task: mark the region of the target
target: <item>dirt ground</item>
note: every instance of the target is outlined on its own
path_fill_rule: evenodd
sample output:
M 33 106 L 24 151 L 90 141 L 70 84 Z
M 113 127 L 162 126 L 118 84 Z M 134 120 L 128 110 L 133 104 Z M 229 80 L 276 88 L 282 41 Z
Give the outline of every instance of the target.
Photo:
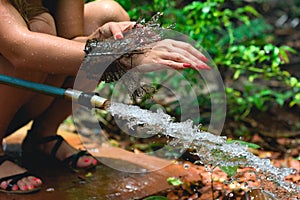
M 76 172 L 72 171 L 58 163 L 49 162 L 49 159 L 41 160 L 37 160 L 33 163 L 29 163 L 25 164 L 27 160 L 22 160 L 20 156 L 21 150 L 21 143 L 29 126 L 26 126 L 7 138 L 6 139 L 7 148 L 6 153 L 15 157 L 19 163 L 23 164 L 33 173 L 42 178 L 43 184 L 41 191 L 34 194 L 20 195 L 16 195 L 0 193 L 0 200 L 46 200 L 50 199 L 79 200 L 101 199 L 106 200 L 112 200 L 116 199 L 120 200 L 135 199 L 142 199 L 147 196 L 173 188 L 167 181 L 168 177 L 182 178 L 190 182 L 199 181 L 201 178 L 196 168 L 192 167 L 188 170 L 184 168 L 182 164 L 180 164 L 142 154 L 137 154 L 110 146 L 103 146 L 98 148 L 98 153 L 92 153 L 101 163 L 95 170 L 89 171 L 84 171 Z M 77 148 L 84 148 L 78 135 L 61 129 L 57 132 L 64 137 L 68 142 Z M 124 170 L 112 168 L 113 166 L 121 166 Z

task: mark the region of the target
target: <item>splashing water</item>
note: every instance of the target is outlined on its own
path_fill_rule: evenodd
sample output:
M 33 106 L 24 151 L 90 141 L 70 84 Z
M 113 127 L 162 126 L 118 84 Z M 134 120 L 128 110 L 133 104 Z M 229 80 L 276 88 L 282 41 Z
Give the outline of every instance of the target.
M 292 193 L 296 193 L 300 191 L 300 187 L 292 183 L 284 181 L 284 178 L 289 175 L 295 173 L 295 170 L 288 168 L 275 168 L 268 159 L 261 159 L 247 151 L 247 147 L 237 143 L 229 144 L 226 137 L 217 136 L 210 133 L 199 130 L 199 127 L 194 125 L 192 120 L 188 120 L 183 122 L 175 123 L 172 117 L 159 110 L 155 113 L 148 110 L 141 109 L 137 106 L 128 105 L 119 103 L 113 103 L 106 109 L 113 117 L 118 117 L 126 121 L 129 128 L 133 129 L 137 126 L 143 126 L 149 135 L 154 135 L 158 133 L 178 140 L 172 145 L 183 144 L 184 148 L 193 149 L 202 164 L 223 167 L 233 167 L 237 166 L 246 167 L 251 167 L 267 176 L 267 180 L 275 183 L 279 186 Z M 162 13 L 158 13 L 148 22 L 141 20 L 136 24 L 142 24 L 144 28 L 137 28 L 126 34 L 124 40 L 116 41 L 114 39 L 102 41 L 93 45 L 84 62 L 82 69 L 88 72 L 91 77 L 99 80 L 98 75 L 103 73 L 94 70 L 103 70 L 104 63 L 108 63 L 107 66 L 119 56 L 124 54 L 129 55 L 135 53 L 143 53 L 142 48 L 148 44 L 161 40 L 168 37 L 170 27 L 163 29 L 159 23 L 159 19 Z M 107 82 L 118 80 L 123 74 L 127 72 L 128 68 L 124 71 L 116 69 L 115 71 L 108 70 L 105 80 Z M 136 88 L 140 81 L 138 77 L 132 77 L 132 79 L 127 79 L 125 85 L 129 88 Z M 102 66 L 97 68 L 96 65 Z
M 198 156 L 202 164 L 215 166 L 230 167 L 236 166 L 247 167 L 253 167 L 256 171 L 264 174 L 268 177 L 267 180 L 275 183 L 280 187 L 292 193 L 300 192 L 300 187 L 290 182 L 283 181 L 285 177 L 296 172 L 295 170 L 290 168 L 277 168 L 271 164 L 270 160 L 266 159 L 261 159 L 247 151 L 247 146 L 243 146 L 238 143 L 230 144 L 226 142 L 226 137 L 217 136 L 210 133 L 199 130 L 198 126 L 193 125 L 192 119 L 182 122 L 172 122 L 174 121 L 172 117 L 160 110 L 156 112 L 150 112 L 152 111 L 142 109 L 137 106 L 128 105 L 120 103 L 112 103 L 107 110 L 112 116 L 120 118 L 127 121 L 127 126 L 132 129 L 137 125 L 141 125 L 149 130 L 147 133 L 152 135 L 158 133 L 180 140 L 181 143 L 183 143 L 185 148 L 190 148 L 194 150 L 196 155 Z

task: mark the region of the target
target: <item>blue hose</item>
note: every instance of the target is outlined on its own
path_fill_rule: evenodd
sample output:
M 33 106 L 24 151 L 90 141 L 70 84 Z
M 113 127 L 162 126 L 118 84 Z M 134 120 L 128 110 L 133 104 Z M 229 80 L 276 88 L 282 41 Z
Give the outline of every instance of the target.
M 33 91 L 45 94 L 58 97 L 64 97 L 66 89 L 64 89 L 47 85 L 33 82 L 13 77 L 0 74 L 0 83 L 2 83 L 6 85 L 14 86 L 15 87 L 27 89 Z

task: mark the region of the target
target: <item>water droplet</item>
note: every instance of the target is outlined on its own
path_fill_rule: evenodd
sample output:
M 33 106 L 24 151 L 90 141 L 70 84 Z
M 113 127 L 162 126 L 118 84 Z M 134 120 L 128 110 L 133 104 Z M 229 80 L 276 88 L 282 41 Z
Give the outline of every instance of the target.
M 234 194 L 233 193 L 229 193 L 228 197 L 229 196 L 230 197 L 234 197 Z
M 190 165 L 189 164 L 185 164 L 183 165 L 184 169 L 189 169 L 190 167 Z
M 53 188 L 48 188 L 47 187 L 46 192 L 52 192 L 56 190 Z

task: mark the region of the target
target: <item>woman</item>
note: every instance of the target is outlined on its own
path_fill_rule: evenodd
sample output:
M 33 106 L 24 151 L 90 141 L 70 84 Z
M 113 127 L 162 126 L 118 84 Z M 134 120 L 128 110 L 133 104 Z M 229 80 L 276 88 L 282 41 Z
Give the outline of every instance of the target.
M 116 39 L 122 39 L 124 31 L 131 29 L 136 24 L 130 21 L 128 15 L 119 4 L 111 0 L 103 0 L 85 4 L 83 0 L 76 0 L 72 1 L 66 0 L 0 0 L 0 73 L 11 76 L 59 87 L 71 87 L 73 83 L 72 77 L 76 75 L 85 55 L 83 50 L 88 39 L 100 37 L 104 38 L 112 36 Z M 10 87 L 11 86 L 0 85 L 0 170 L 0 191 L 10 193 L 28 193 L 38 190 L 42 184 L 42 180 L 34 176 L 5 156 L 2 145 L 2 139 L 33 119 L 33 124 L 23 144 L 23 150 L 27 155 L 33 152 L 39 152 L 56 158 L 73 168 L 89 168 L 97 165 L 97 160 L 88 153 L 76 150 L 60 137 L 55 134 L 60 123 L 71 113 L 71 106 L 68 102 L 32 92 Z M 179 42 L 169 40 L 155 43 L 145 57 L 141 54 L 135 58 L 135 65 L 151 63 L 165 64 L 175 69 L 181 69 L 189 67 L 200 69 L 207 69 L 206 60 L 204 56 L 189 45 Z

